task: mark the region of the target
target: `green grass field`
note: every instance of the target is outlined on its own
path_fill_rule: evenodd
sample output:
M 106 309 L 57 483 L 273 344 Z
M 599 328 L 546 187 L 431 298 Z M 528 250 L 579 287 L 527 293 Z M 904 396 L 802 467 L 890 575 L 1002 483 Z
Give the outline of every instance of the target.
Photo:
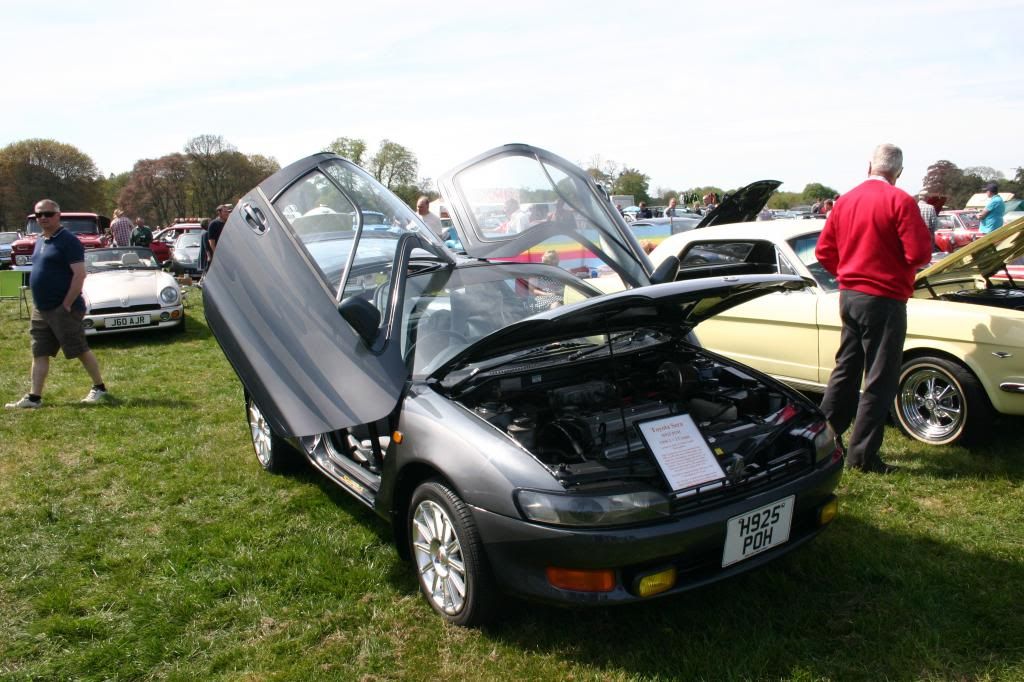
M 1024 680 L 1024 463 L 1020 419 L 1003 419 L 992 442 L 977 450 L 921 447 L 888 430 L 883 455 L 903 469 L 889 478 L 846 472 L 840 488 L 840 518 L 805 548 L 759 571 L 687 594 L 624 608 L 577 611 L 509 600 L 497 625 L 483 631 L 445 626 L 420 597 L 411 568 L 397 557 L 388 527 L 365 508 L 306 469 L 284 477 L 263 473 L 253 455 L 244 419 L 241 387 L 206 326 L 197 290 L 184 335 L 126 335 L 93 343 L 114 401 L 108 406 L 80 407 L 90 383 L 77 361 L 54 360 L 42 410 L 0 412 L 0 679 L 349 680 L 431 679 L 656 680 Z M 0 401 L 10 401 L 27 391 L 30 360 L 27 322 L 18 318 L 16 301 L 0 301 Z

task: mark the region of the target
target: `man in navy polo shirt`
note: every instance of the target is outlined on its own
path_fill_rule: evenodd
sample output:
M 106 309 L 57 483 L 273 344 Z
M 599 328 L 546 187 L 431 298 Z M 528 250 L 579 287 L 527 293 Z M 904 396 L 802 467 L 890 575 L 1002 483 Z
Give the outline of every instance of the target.
M 42 402 L 41 395 L 49 369 L 49 360 L 62 348 L 67 359 L 78 358 L 92 379 L 93 387 L 81 402 L 91 404 L 102 402 L 108 397 L 97 359 L 86 343 L 82 322 L 85 312 L 85 304 L 81 294 L 86 275 L 83 247 L 76 236 L 63 228 L 60 222 L 60 208 L 53 200 L 44 199 L 35 204 L 35 216 L 42 230 L 34 248 L 30 281 L 33 298 L 33 307 L 30 329 L 32 344 L 31 392 L 15 402 L 5 404 L 7 408 L 39 408 Z

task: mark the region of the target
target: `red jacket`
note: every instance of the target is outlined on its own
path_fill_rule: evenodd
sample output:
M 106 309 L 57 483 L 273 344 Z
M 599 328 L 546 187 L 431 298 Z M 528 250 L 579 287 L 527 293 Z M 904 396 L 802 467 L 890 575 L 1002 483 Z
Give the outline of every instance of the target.
M 816 256 L 822 267 L 837 276 L 841 289 L 851 289 L 872 295 L 906 301 L 912 294 L 915 274 L 919 268 L 930 262 L 932 250 L 931 235 L 921 216 L 916 202 L 905 192 L 880 179 L 870 179 L 840 197 L 829 216 L 817 243 Z

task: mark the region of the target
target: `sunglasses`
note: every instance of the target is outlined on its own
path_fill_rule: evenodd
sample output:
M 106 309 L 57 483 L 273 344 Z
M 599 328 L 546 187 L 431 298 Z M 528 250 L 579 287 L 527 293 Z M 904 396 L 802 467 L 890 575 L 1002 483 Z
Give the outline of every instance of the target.
M 35 212 L 35 218 L 51 218 L 57 215 L 59 213 L 56 211 L 39 211 Z

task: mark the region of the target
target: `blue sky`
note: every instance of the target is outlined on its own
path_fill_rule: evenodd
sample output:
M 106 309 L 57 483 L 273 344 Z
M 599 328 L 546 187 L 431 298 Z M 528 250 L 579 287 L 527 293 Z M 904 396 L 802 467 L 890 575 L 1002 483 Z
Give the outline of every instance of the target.
M 776 178 L 793 192 L 816 180 L 843 192 L 863 179 L 872 147 L 884 141 L 904 148 L 906 168 L 899 186 L 916 192 L 928 164 L 947 158 L 962 167 L 988 165 L 1010 176 L 1024 161 L 1024 43 L 1017 35 L 1024 22 L 1024 3 L 1007 1 L 721 2 L 694 7 L 682 2 L 399 2 L 192 2 L 161 3 L 0 0 L 0 40 L 5 56 L 5 85 L 0 91 L 0 144 L 41 136 L 72 144 L 91 156 L 103 173 L 128 171 L 136 160 L 180 151 L 189 137 L 217 133 L 244 152 L 273 156 L 283 165 L 320 149 L 338 136 L 363 137 L 373 150 L 383 137 L 401 143 L 418 155 L 421 175 L 435 178 L 450 167 L 499 143 L 528 142 L 584 164 L 596 158 L 637 168 L 651 176 L 651 190 L 710 184 L 731 188 L 759 178 Z

